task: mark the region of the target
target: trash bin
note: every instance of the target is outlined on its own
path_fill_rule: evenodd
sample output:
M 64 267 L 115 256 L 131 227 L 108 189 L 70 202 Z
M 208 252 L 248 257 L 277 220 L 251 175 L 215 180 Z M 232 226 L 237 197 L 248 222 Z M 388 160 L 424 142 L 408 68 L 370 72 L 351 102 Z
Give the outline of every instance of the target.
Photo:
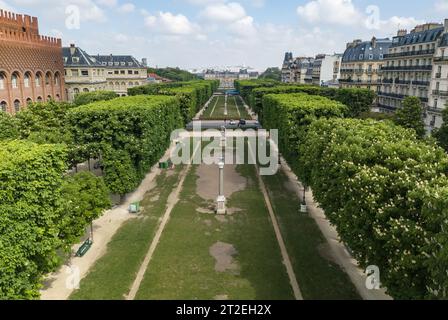
M 135 214 L 140 212 L 140 204 L 139 202 L 135 202 L 135 203 L 130 204 L 129 208 L 129 212 Z

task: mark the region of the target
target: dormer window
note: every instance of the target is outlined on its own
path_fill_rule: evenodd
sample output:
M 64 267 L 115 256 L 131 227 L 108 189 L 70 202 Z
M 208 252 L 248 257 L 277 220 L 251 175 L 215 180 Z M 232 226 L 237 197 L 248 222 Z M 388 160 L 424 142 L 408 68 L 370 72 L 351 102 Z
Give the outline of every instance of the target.
M 121 62 L 121 66 L 126 66 L 126 63 L 125 62 Z
M 133 66 L 133 62 L 129 62 L 128 64 L 129 66 Z
M 360 53 L 359 58 L 361 61 L 364 57 L 364 55 L 362 54 L 361 55 Z
M 113 62 L 109 62 L 108 64 L 109 66 L 113 66 Z
M 75 63 L 79 63 L 79 57 L 72 57 L 72 62 Z

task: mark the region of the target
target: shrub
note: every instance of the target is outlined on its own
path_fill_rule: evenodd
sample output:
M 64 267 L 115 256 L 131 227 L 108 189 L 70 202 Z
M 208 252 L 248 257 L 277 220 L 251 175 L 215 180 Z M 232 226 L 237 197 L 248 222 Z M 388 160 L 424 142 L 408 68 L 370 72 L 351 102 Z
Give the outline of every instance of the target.
M 245 101 L 251 108 L 254 108 L 252 95 L 252 91 L 257 88 L 268 87 L 272 87 L 280 84 L 279 83 L 279 82 L 273 80 L 265 79 L 260 79 L 256 80 L 239 80 L 235 81 L 235 88 L 238 90 Z
M 114 150 L 125 156 L 120 166 L 130 167 L 126 157 L 130 157 L 130 162 L 136 173 L 130 172 L 128 177 L 131 181 L 118 193 L 123 194 L 133 191 L 135 187 L 141 181 L 148 171 L 161 157 L 169 146 L 171 132 L 183 126 L 179 100 L 175 97 L 163 96 L 136 96 L 118 98 L 113 100 L 98 102 L 76 108 L 70 111 L 69 118 L 75 139 L 75 144 L 94 155 L 102 155 L 104 163 L 116 163 L 115 152 L 109 152 Z M 114 174 L 123 171 L 117 167 L 112 170 L 105 170 L 105 180 L 109 188 L 113 191 L 119 191 L 114 186 L 122 182 L 121 175 Z M 110 160 L 107 155 L 115 155 Z
M 0 112 L 0 140 L 14 140 L 19 138 L 20 137 L 19 130 L 19 124 L 16 118 L 4 112 Z
M 60 145 L 38 145 L 25 141 L 13 141 L 0 144 L 0 199 L 0 299 L 33 299 L 38 298 L 41 278 L 44 274 L 53 271 L 59 262 L 57 250 L 62 245 L 59 236 L 59 226 L 62 208 L 60 196 L 60 191 L 66 166 L 66 148 Z
M 348 111 L 347 116 L 352 117 L 359 117 L 361 113 L 370 111 L 372 105 L 376 95 L 372 91 L 365 89 L 338 89 L 306 85 L 295 86 L 289 85 L 282 85 L 278 86 L 256 88 L 252 90 L 251 97 L 252 101 L 251 105 L 253 109 L 259 116 L 260 121 L 263 121 L 262 104 L 263 95 L 270 94 L 303 93 L 306 93 L 310 95 L 318 95 L 343 103 L 349 108 Z
M 110 100 L 118 97 L 118 94 L 112 91 L 94 91 L 92 92 L 80 93 L 75 96 L 74 103 L 77 106 L 85 105 L 91 103 L 99 101 L 108 100 Z
M 298 165 L 297 158 L 297 152 L 299 144 L 305 133 L 308 125 L 317 119 L 321 118 L 342 117 L 347 113 L 347 107 L 339 102 L 333 101 L 324 97 L 307 95 L 302 93 L 296 94 L 273 94 L 264 96 L 263 101 L 264 127 L 267 129 L 279 129 L 279 147 L 280 151 L 289 162 L 292 168 L 296 170 Z
M 415 139 L 413 131 L 404 129 L 389 122 L 366 120 L 331 119 L 315 121 L 310 126 L 308 132 L 299 149 L 300 175 L 302 180 L 312 187 L 314 196 L 324 210 L 331 223 L 335 225 L 342 240 L 347 244 L 362 267 L 373 265 L 380 267 L 382 283 L 395 299 L 421 299 L 429 297 L 435 293 L 428 288 L 438 288 L 438 294 L 446 295 L 446 280 L 441 281 L 441 262 L 446 266 L 447 259 L 442 256 L 446 251 L 440 244 L 446 244 L 446 234 L 440 224 L 443 218 L 439 209 L 444 200 L 440 201 L 448 186 L 448 180 L 445 175 L 448 168 L 448 160 L 442 149 Z M 439 186 L 431 188 L 436 178 Z

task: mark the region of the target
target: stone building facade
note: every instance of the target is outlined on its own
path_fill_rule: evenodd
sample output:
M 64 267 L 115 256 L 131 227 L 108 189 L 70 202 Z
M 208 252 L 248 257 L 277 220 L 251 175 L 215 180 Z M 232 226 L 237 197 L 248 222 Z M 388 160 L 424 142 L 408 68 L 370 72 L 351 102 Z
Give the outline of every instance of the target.
M 347 44 L 346 50 L 343 55 L 341 66 L 341 74 L 339 82 L 341 88 L 360 88 L 372 90 L 377 93 L 380 91 L 382 82 L 381 75 L 381 67 L 383 66 L 385 57 L 392 43 L 391 39 L 378 39 L 373 37 L 371 41 L 354 40 L 353 42 Z
M 60 39 L 39 35 L 38 18 L 26 15 L 14 14 L 0 10 L 0 110 L 12 114 L 19 111 L 28 104 L 36 102 L 44 102 L 52 100 L 59 101 L 65 100 L 64 77 L 64 69 L 62 55 L 62 45 Z

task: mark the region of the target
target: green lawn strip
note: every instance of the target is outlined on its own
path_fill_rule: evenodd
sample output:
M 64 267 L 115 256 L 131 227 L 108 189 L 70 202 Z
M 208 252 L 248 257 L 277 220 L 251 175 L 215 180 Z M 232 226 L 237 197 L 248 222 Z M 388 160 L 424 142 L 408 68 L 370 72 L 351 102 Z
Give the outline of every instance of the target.
M 313 218 L 299 212 L 300 201 L 296 193 L 287 186 L 289 180 L 283 171 L 279 171 L 275 176 L 263 176 L 263 180 L 266 184 L 273 207 L 281 229 L 282 234 L 302 293 L 305 299 L 317 299 L 321 300 L 334 299 L 345 299 L 349 300 L 356 299 L 360 299 L 356 289 L 345 272 L 334 262 L 330 260 L 329 248 L 325 239 Z
M 211 112 L 212 112 L 215 105 L 218 101 L 219 100 L 219 96 L 215 96 L 217 97 L 214 97 L 208 106 L 208 107 L 204 112 L 201 118 L 201 119 L 205 119 L 210 118 Z
M 251 118 L 240 97 L 235 97 L 238 109 L 239 109 L 241 116 L 242 120 L 243 119 L 249 120 Z
M 97 261 L 84 279 L 80 282 L 80 289 L 74 292 L 69 298 L 73 300 L 117 300 L 124 299 L 130 288 L 154 236 L 159 224 L 159 220 L 165 211 L 168 197 L 174 188 L 178 181 L 178 177 L 182 167 L 178 166 L 175 171 L 171 176 L 167 176 L 166 172 L 157 177 L 157 187 L 146 194 L 144 199 L 141 204 L 143 208 L 143 212 L 138 218 L 125 222 L 112 239 L 108 245 L 106 254 Z
M 196 194 L 197 169 L 195 165 L 189 173 L 186 179 L 180 200 L 174 209 L 171 218 L 145 275 L 136 298 L 156 300 L 163 299 L 213 299 L 220 295 L 232 299 L 293 299 L 293 295 L 268 213 L 257 180 L 254 166 L 238 166 L 239 173 L 247 178 L 248 186 L 246 190 L 235 193 L 229 200 L 228 206 L 243 210 L 225 218 L 227 222 L 219 222 L 214 214 L 198 213 L 197 208 L 214 208 L 213 201 L 205 201 Z M 215 260 L 209 252 L 210 247 L 219 241 L 233 245 L 238 252 L 235 258 L 239 265 L 239 272 L 215 272 Z

